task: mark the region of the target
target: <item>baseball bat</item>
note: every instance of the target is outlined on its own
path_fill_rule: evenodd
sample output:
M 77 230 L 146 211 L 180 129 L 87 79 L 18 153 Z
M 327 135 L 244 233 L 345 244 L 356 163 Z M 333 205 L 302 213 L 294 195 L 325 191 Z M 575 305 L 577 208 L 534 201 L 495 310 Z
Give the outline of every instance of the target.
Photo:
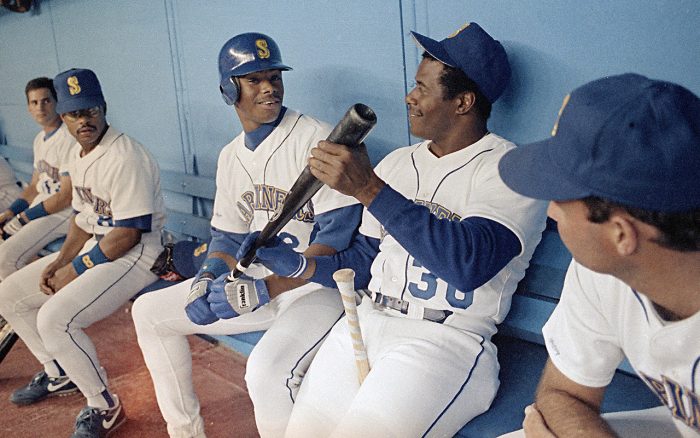
M 14 345 L 18 338 L 18 336 L 11 327 L 4 319 L 0 318 L 0 362 L 2 362 Z
M 340 292 L 345 311 L 353 346 L 355 361 L 358 373 L 358 379 L 361 386 L 369 372 L 369 365 L 367 353 L 362 336 L 357 310 L 356 293 L 354 287 L 354 279 L 355 273 L 352 269 L 346 268 L 337 271 L 333 274 L 333 278 L 337 285 Z
M 229 281 L 238 278 L 254 260 L 256 250 L 265 245 L 267 241 L 278 233 L 313 196 L 322 187 L 323 183 L 312 175 L 310 168 L 308 164 L 297 179 L 288 193 L 280 210 L 266 225 L 257 237 L 254 243 L 246 254 L 238 262 L 236 267 L 229 275 Z M 353 147 L 359 146 L 377 122 L 376 113 L 369 107 L 359 102 L 351 106 L 329 135 L 327 141 Z

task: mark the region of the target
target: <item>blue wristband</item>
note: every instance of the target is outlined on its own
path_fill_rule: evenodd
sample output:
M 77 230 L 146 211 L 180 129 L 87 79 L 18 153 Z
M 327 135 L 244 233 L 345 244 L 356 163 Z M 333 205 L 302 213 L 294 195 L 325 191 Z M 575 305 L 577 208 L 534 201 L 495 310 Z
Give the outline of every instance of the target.
M 72 263 L 78 275 L 80 275 L 89 269 L 97 265 L 112 261 L 106 257 L 106 256 L 102 251 L 97 243 L 90 251 L 84 254 L 80 255 L 73 259 Z
M 42 217 L 47 216 L 49 213 L 45 209 L 45 208 L 42 202 L 28 209 L 24 212 L 26 216 L 29 220 L 33 220 Z
M 210 257 L 205 260 L 202 266 L 197 274 L 194 279 L 193 284 L 197 282 L 204 274 L 211 274 L 207 276 L 209 277 L 217 278 L 221 275 L 230 271 L 230 269 L 227 264 L 223 259 L 216 257 Z
M 19 198 L 12 203 L 9 208 L 12 212 L 16 215 L 22 212 L 28 208 L 29 207 L 29 203 L 24 199 L 23 198 Z

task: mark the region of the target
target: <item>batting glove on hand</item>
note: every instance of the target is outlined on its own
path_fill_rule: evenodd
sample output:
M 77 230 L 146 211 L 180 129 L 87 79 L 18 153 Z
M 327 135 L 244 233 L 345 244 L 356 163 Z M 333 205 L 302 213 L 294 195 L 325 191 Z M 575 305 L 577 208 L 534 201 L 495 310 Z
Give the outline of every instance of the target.
M 263 247 L 256 249 L 256 262 L 261 264 L 271 271 L 280 276 L 294 278 L 300 277 L 307 268 L 307 259 L 301 254 L 295 251 L 292 246 L 285 242 L 280 238 L 275 236 Z M 249 234 L 243 242 L 237 254 L 237 259 L 242 258 L 248 251 L 255 241 L 260 232 L 259 231 Z
M 219 319 L 210 309 L 207 297 L 210 293 L 210 287 L 214 279 L 203 274 L 203 276 L 193 282 L 190 293 L 187 298 L 185 307 L 185 311 L 189 319 L 194 323 L 200 325 L 207 325 L 217 321 Z
M 263 305 L 269 303 L 270 299 L 266 284 L 263 279 L 256 280 L 248 276 L 244 275 L 232 281 L 228 279 L 228 273 L 220 276 L 211 284 L 211 291 L 207 298 L 210 305 L 210 309 L 221 319 L 230 319 L 253 311 Z
M 17 214 L 4 225 L 3 230 L 7 235 L 13 235 L 17 233 L 27 222 L 21 216 L 21 214 Z

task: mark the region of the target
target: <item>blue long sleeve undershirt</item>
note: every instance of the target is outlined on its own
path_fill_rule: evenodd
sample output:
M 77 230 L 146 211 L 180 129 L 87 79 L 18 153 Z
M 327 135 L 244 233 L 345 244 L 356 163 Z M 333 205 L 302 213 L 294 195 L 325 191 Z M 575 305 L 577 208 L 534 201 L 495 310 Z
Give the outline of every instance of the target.
M 516 235 L 505 226 L 493 220 L 481 217 L 469 217 L 459 221 L 438 218 L 426 207 L 415 204 L 387 185 L 379 193 L 368 210 L 399 243 L 423 266 L 441 279 L 463 291 L 473 290 L 487 282 L 521 252 L 521 244 Z M 349 267 L 356 271 L 355 288 L 363 288 L 369 284 L 370 266 L 379 249 L 379 240 L 359 234 L 354 240 L 350 248 L 333 256 L 316 257 L 316 271 L 310 280 L 334 288 L 332 276 L 336 269 Z

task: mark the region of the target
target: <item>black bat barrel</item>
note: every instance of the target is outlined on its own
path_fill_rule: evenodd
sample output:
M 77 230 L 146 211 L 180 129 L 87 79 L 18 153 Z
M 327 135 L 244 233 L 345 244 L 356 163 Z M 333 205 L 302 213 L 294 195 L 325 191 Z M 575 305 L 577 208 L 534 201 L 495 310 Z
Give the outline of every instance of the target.
M 295 182 L 287 195 L 283 204 L 273 219 L 265 226 L 256 239 L 255 243 L 238 263 L 237 267 L 231 272 L 229 279 L 237 279 L 254 260 L 256 250 L 266 244 L 269 239 L 276 235 L 313 196 L 321 187 L 323 183 L 312 175 L 308 164 Z M 376 124 L 377 120 L 376 115 L 370 107 L 360 103 L 351 106 L 329 135 L 327 141 L 353 147 L 359 146 Z

